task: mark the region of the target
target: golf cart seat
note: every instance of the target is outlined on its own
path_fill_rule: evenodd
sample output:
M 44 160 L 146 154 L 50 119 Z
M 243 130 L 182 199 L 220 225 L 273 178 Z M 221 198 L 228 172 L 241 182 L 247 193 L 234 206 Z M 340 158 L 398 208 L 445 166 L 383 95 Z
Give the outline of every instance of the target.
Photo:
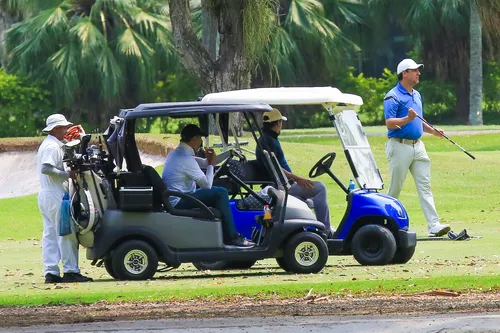
M 171 191 L 167 190 L 166 184 L 163 181 L 157 172 L 153 167 L 144 164 L 143 169 L 143 173 L 145 177 L 149 182 L 153 189 L 153 208 L 158 211 L 166 211 L 173 215 L 184 216 L 196 218 L 213 220 L 220 219 L 220 212 L 214 208 L 208 207 L 196 198 L 181 192 Z M 197 208 L 189 209 L 177 209 L 170 203 L 169 198 L 171 196 L 179 197 L 181 198 L 192 201 Z

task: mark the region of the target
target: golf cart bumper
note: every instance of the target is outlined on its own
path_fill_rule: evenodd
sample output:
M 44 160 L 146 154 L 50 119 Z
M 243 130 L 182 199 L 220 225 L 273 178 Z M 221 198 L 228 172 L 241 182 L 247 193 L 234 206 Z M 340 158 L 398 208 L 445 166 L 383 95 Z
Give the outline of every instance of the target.
M 415 231 L 409 230 L 399 229 L 397 234 L 398 240 L 398 247 L 401 248 L 408 248 L 415 247 L 416 245 L 417 240 L 417 236 Z

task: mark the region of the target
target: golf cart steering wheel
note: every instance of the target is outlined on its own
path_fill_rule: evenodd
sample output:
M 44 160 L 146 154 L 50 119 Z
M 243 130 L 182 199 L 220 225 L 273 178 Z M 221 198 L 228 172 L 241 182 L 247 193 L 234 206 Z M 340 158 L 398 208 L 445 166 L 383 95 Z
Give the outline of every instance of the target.
M 325 173 L 331 166 L 336 156 L 336 152 L 330 152 L 320 159 L 311 169 L 309 173 L 309 178 L 315 178 Z
M 215 180 L 219 178 L 225 174 L 224 171 L 228 166 L 229 162 L 233 160 L 235 158 L 239 159 L 241 161 L 246 161 L 246 157 L 240 152 L 234 149 L 230 149 L 229 151 L 229 155 L 223 162 L 216 170 L 214 174 L 214 178 L 213 179 Z

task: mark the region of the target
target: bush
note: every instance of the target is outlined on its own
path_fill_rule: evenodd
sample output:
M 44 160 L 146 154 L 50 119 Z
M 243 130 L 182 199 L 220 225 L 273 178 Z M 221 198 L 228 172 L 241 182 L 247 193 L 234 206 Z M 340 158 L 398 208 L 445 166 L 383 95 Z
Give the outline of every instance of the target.
M 40 135 L 42 127 L 45 127 L 45 119 L 52 111 L 49 92 L 43 89 L 41 84 L 35 83 L 30 83 L 26 80 L 16 76 L 7 74 L 0 68 L 0 137 L 26 137 Z
M 381 125 L 385 123 L 383 104 L 383 100 L 388 91 L 398 83 L 397 74 L 385 68 L 380 78 L 366 77 L 362 73 L 354 77 L 354 68 L 349 66 L 345 74 L 341 75 L 338 85 L 339 89 L 343 92 L 356 94 L 362 96 L 364 104 L 357 112 L 365 125 Z M 416 88 L 422 95 L 424 102 L 424 116 L 430 120 L 441 120 L 444 118 L 451 118 L 455 104 L 454 85 L 431 80 L 422 80 Z

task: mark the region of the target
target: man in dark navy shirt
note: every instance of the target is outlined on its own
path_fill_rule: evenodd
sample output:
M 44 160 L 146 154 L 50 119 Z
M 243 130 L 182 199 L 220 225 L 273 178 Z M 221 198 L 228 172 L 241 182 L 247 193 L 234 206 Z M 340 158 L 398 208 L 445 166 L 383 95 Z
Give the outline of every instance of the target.
M 259 138 L 260 145 L 256 149 L 256 156 L 257 160 L 261 165 L 265 165 L 264 160 L 264 156 L 260 146 L 274 153 L 287 178 L 293 180 L 294 182 L 290 189 L 289 194 L 294 196 L 304 201 L 310 199 L 313 203 L 317 220 L 324 224 L 328 233 L 328 237 L 331 238 L 335 230 L 331 228 L 330 219 L 330 212 L 327 201 L 327 190 L 325 185 L 321 182 L 309 180 L 293 174 L 284 154 L 278 138 L 281 131 L 282 123 L 288 119 L 281 115 L 280 111 L 274 108 L 272 111 L 263 113 L 263 136 Z
M 441 133 L 435 130 L 418 118 L 423 116 L 422 96 L 414 88 L 419 82 L 420 70 L 424 65 L 415 63 L 412 59 L 405 59 L 397 66 L 397 71 L 399 83 L 387 93 L 384 103 L 384 110 L 389 139 L 386 145 L 386 154 L 389 162 L 390 174 L 390 182 L 388 194 L 393 197 L 398 198 L 401 192 L 408 171 L 410 171 L 414 179 L 422 210 L 427 223 L 429 236 L 443 236 L 450 230 L 450 226 L 446 224 L 440 224 L 430 185 L 430 170 L 431 162 L 421 138 L 423 131 L 441 137 Z M 440 128 L 440 132 L 444 133 Z

